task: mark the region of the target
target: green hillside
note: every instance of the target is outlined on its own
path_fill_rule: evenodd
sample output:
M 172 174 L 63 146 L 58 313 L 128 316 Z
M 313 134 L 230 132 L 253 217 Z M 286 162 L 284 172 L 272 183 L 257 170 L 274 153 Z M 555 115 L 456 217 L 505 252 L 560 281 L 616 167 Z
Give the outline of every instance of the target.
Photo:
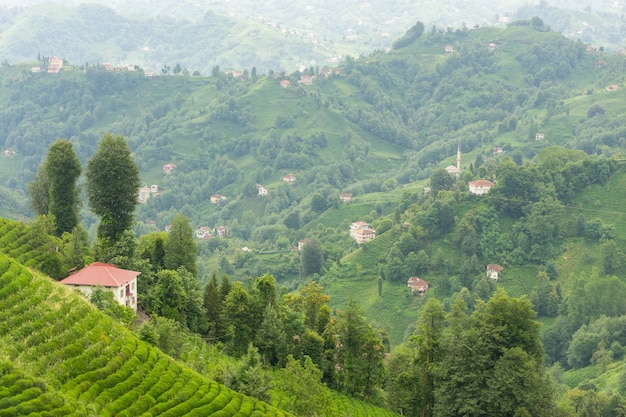
M 594 402 L 595 388 L 620 402 L 622 393 L 616 393 L 626 341 L 621 335 L 626 308 L 621 301 L 626 296 L 623 209 L 623 144 L 626 137 L 623 57 L 595 50 L 550 31 L 540 20 L 532 19 L 501 29 L 426 30 L 417 24 L 414 38 L 402 38 L 393 50 L 347 60 L 335 71 L 311 68 L 302 73 L 235 76 L 215 68 L 211 76 L 147 76 L 142 70 L 117 72 L 94 66 L 67 65 L 59 74 L 31 73 L 28 65 L 0 67 L 0 126 L 7 164 L 0 164 L 0 181 L 19 205 L 1 204 L 2 215 L 32 217 L 25 209 L 28 186 L 54 140 L 68 137 L 84 167 L 106 131 L 125 137 L 146 186 L 157 185 L 158 191 L 136 209 L 135 235 L 122 242 L 132 249 L 119 261 L 141 269 L 149 288 L 142 288 L 146 309 L 200 330 L 202 326 L 173 307 L 159 305 L 157 282 L 179 277 L 183 293 L 196 307 L 197 319 L 206 311 L 201 286 L 219 275 L 234 280 L 236 291 L 220 301 L 230 314 L 211 318 L 218 328 L 223 320 L 233 332 L 221 330 L 225 348 L 243 356 L 248 341 L 255 344 L 265 318 L 259 282 L 284 297 L 272 323 L 293 325 L 283 348 L 297 351 L 301 334 L 307 329 L 324 378 L 349 393 L 402 410 L 404 398 L 393 397 L 396 388 L 422 372 L 404 376 L 402 367 L 416 366 L 423 354 L 424 312 L 437 306 L 447 322 L 459 324 L 462 316 L 473 316 L 478 326 L 490 300 L 520 297 L 534 329 L 534 313 L 541 322 L 543 350 L 532 347 L 539 375 L 547 367 L 564 394 L 558 396 L 566 413 L 576 409 L 575 394 Z M 31 226 L 0 223 L 0 249 L 24 264 L 61 278 L 71 266 L 72 237 L 46 238 L 50 225 L 41 217 Z M 197 276 L 164 270 L 150 258 L 168 235 L 158 232 L 182 218 L 193 230 L 204 226 L 214 236 L 198 240 Z M 367 318 L 358 345 L 371 351 L 351 357 L 381 359 L 386 352 L 404 364 L 383 372 L 376 366 L 366 369 L 377 376 L 374 394 L 371 385 L 344 379 L 335 361 L 344 352 L 336 334 L 352 327 L 341 321 L 346 317 L 362 320 L 361 311 Z M 78 393 L 80 382 L 68 391 L 39 371 L 36 364 L 22 370 L 29 376 L 43 379 L 68 398 L 106 406 L 97 388 Z M 324 316 L 321 324 L 309 317 L 305 328 L 301 294 L 315 280 L 331 298 L 318 297 L 315 312 Z M 80 223 L 87 229 L 79 258 L 85 262 L 98 253 L 91 246 L 98 219 L 84 207 Z M 376 239 L 359 245 L 348 235 L 352 222 L 366 222 L 376 230 Z M 426 279 L 430 288 L 423 298 L 406 287 L 409 276 Z M 491 180 L 488 195 L 470 194 L 468 181 Z M 487 277 L 486 267 L 495 264 L 504 269 L 497 279 Z M 450 175 L 444 168 L 458 163 L 460 175 Z M 306 239 L 312 251 L 295 249 Z M 342 193 L 352 194 L 350 202 L 339 200 Z M 169 172 L 161 168 L 170 162 L 177 166 Z M 229 233 L 217 238 L 217 228 Z M 204 328 L 202 336 L 217 336 Z
M 79 408 L 90 410 L 98 415 L 141 415 L 145 413 L 152 415 L 209 415 L 220 410 L 225 415 L 287 415 L 282 412 L 238 394 L 195 373 L 138 339 L 127 330 L 99 312 L 73 291 L 53 283 L 47 278 L 30 271 L 3 255 L 0 260 L 2 270 L 0 295 L 2 322 L 0 337 L 2 349 L 0 355 L 15 366 L 17 370 L 6 369 L 3 374 L 7 381 L 20 375 L 20 370 L 50 385 L 53 390 L 50 396 L 56 391 L 60 392 L 59 399 L 68 398 L 67 404 L 77 403 Z M 18 410 L 37 411 L 38 393 L 45 385 L 25 378 L 23 382 L 16 381 L 0 405 L 5 414 Z M 52 411 L 63 406 L 57 402 L 48 405 Z M 29 381 L 35 388 L 19 390 Z

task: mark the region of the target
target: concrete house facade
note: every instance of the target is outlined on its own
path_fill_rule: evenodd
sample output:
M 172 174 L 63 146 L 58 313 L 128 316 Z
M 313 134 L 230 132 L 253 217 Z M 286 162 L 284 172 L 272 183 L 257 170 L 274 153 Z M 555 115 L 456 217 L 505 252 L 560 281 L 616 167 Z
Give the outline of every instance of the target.
M 116 302 L 124 306 L 131 307 L 136 313 L 137 309 L 137 278 L 140 272 L 118 268 L 114 265 L 100 262 L 95 262 L 64 279 L 59 283 L 73 287 L 81 291 L 85 296 L 90 297 L 94 289 L 98 287 L 102 287 L 112 293 Z

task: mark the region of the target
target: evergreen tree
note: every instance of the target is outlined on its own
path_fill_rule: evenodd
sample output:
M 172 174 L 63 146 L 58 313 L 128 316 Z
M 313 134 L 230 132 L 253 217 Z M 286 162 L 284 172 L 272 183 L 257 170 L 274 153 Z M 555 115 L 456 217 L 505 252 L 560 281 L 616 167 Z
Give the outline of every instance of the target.
M 203 299 L 203 305 L 206 312 L 207 328 L 206 336 L 212 339 L 216 339 L 222 336 L 221 327 L 221 322 L 222 300 L 219 291 L 219 287 L 216 274 L 214 271 L 210 280 L 204 288 Z
M 78 224 L 78 212 L 80 204 L 79 193 L 77 182 L 82 170 L 81 165 L 73 149 L 72 143 L 65 139 L 61 139 L 56 141 L 50 146 L 46 160 L 39 170 L 34 180 L 29 186 L 29 195 L 32 207 L 37 214 L 50 214 L 54 216 L 56 224 L 55 233 L 59 237 L 65 232 L 71 232 Z
M 321 383 L 322 373 L 315 365 L 310 357 L 305 357 L 303 362 L 298 361 L 290 355 L 287 359 L 287 364 L 280 372 L 278 381 L 279 389 L 288 397 L 288 401 L 285 405 L 285 409 L 293 413 L 298 416 L 311 417 L 322 415 L 328 415 L 326 409 L 330 404 L 331 398 L 329 390 Z
M 114 241 L 126 230 L 132 226 L 134 209 L 137 204 L 137 195 L 140 184 L 139 172 L 124 138 L 120 136 L 114 137 L 110 134 L 106 134 L 101 140 L 94 156 L 89 160 L 86 174 L 87 196 L 89 205 L 92 211 L 101 218 L 97 231 L 98 238 L 107 241 Z
M 433 298 L 429 298 L 421 314 L 415 334 L 412 341 L 417 345 L 415 362 L 418 368 L 418 373 L 420 376 L 419 390 L 420 396 L 420 416 L 424 417 L 433 415 L 435 400 L 434 390 L 435 386 L 434 370 L 442 358 L 442 351 L 441 346 L 442 332 L 445 324 L 443 307 L 439 301 Z
M 303 277 L 307 277 L 317 273 L 317 274 L 321 273 L 324 261 L 323 249 L 318 239 L 312 238 L 307 243 L 302 249 L 300 258 L 301 274 Z
M 174 218 L 171 226 L 171 230 L 164 243 L 164 268 L 174 270 L 183 267 L 194 275 L 197 275 L 197 270 L 196 259 L 197 247 L 193 239 L 193 231 L 190 226 L 188 218 L 178 213 Z
M 45 165 L 41 165 L 32 181 L 28 185 L 28 190 L 30 207 L 36 215 L 47 215 L 49 211 L 50 191 L 50 182 L 45 170 Z
M 264 372 L 260 356 L 257 349 L 249 343 L 246 354 L 242 358 L 234 373 L 226 381 L 228 386 L 236 391 L 253 397 L 266 402 L 270 401 L 271 380 L 268 375 Z
M 274 305 L 268 304 L 265 309 L 262 322 L 256 332 L 254 344 L 258 349 L 263 358 L 265 363 L 272 365 L 276 365 L 281 357 L 285 346 L 285 334 L 282 323 Z
M 253 339 L 253 333 L 251 312 L 252 312 L 250 295 L 246 290 L 241 282 L 235 282 L 225 299 L 222 320 L 228 326 L 229 344 L 234 354 L 237 355 L 243 354 L 249 344 Z
M 335 385 L 340 391 L 367 399 L 375 398 L 384 378 L 384 367 L 383 363 L 384 351 L 382 342 L 365 319 L 356 303 L 351 299 L 348 306 L 327 329 L 326 336 L 332 338 L 334 348 L 329 359 L 335 364 L 335 368 L 339 370 L 335 376 Z

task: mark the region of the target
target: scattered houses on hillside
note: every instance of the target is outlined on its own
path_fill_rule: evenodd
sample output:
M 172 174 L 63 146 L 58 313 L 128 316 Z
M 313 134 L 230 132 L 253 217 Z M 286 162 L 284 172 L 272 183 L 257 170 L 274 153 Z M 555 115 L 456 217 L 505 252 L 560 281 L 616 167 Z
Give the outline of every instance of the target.
M 306 85 L 312 85 L 313 83 L 313 77 L 309 75 L 301 75 L 300 79 L 298 82 L 299 84 Z
M 429 283 L 421 278 L 413 276 L 408 279 L 407 286 L 411 289 L 412 293 L 416 293 L 420 295 L 420 296 L 425 294 L 428 290 L 429 287 Z
M 177 167 L 176 164 L 170 163 L 163 165 L 162 168 L 163 172 L 168 175 L 172 173 L 176 168 Z
M 54 74 L 58 73 L 61 69 L 63 65 L 63 59 L 59 57 L 54 56 L 50 56 L 49 58 L 48 56 L 48 67 L 47 72 L 50 73 Z
M 498 264 L 488 264 L 486 269 L 488 278 L 492 279 L 496 281 L 499 279 L 499 275 L 504 271 L 504 268 Z
M 95 262 L 62 280 L 60 283 L 71 286 L 81 291 L 85 296 L 90 297 L 95 288 L 102 287 L 112 293 L 116 302 L 124 306 L 132 308 L 136 313 L 137 309 L 137 278 L 141 272 L 134 271 L 118 268 L 114 265 L 100 262 Z
M 460 175 L 460 169 L 457 167 L 453 165 L 450 165 L 445 168 L 445 170 L 451 175 L 453 175 L 457 177 Z
M 352 198 L 352 194 L 350 193 L 342 193 L 341 192 L 340 197 L 341 202 L 346 203 L 350 203 Z
M 487 194 L 494 185 L 491 181 L 480 179 L 481 180 L 470 181 L 468 184 L 469 188 L 469 192 L 476 195 L 480 195 Z
M 158 194 L 158 185 L 154 184 L 150 186 L 151 187 L 145 186 L 140 188 L 139 191 L 137 198 L 139 203 L 146 204 L 151 195 L 155 194 L 154 195 Z
M 296 182 L 296 178 L 295 174 L 291 173 L 288 174 L 282 177 L 283 182 L 292 183 Z
M 353 222 L 350 227 L 350 237 L 354 239 L 358 244 L 361 244 L 369 241 L 375 238 L 375 230 L 371 228 L 368 223 L 359 221 L 360 222 Z
M 206 226 L 202 226 L 194 230 L 195 237 L 202 240 L 207 240 L 211 238 L 212 236 L 210 227 Z
M 227 226 L 216 226 L 215 229 L 215 234 L 220 237 L 224 237 L 228 236 L 228 234 L 229 230 Z
M 215 204 L 219 204 L 228 200 L 228 198 L 222 195 L 218 194 L 214 194 L 210 196 L 210 203 Z

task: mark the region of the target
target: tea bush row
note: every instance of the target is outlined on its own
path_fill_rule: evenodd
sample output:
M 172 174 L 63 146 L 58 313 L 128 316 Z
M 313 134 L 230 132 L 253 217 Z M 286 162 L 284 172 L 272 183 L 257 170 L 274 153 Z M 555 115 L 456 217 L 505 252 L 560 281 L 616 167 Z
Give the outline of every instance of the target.
M 142 341 L 125 328 L 99 312 L 80 296 L 47 278 L 28 270 L 0 254 L 0 305 L 5 306 L 0 311 L 0 358 L 27 365 L 35 377 L 45 379 L 51 388 L 46 393 L 35 384 L 2 375 L 2 387 L 10 383 L 14 392 L 0 391 L 0 410 L 11 410 L 12 415 L 45 414 L 37 409 L 41 396 L 59 392 L 73 407 L 104 416 L 170 416 L 195 415 L 250 416 L 256 414 L 271 416 L 286 416 L 282 412 L 231 390 L 205 378 Z M 51 399 L 47 403 L 61 410 L 67 402 Z M 58 412 L 57 415 L 71 415 L 71 412 Z

